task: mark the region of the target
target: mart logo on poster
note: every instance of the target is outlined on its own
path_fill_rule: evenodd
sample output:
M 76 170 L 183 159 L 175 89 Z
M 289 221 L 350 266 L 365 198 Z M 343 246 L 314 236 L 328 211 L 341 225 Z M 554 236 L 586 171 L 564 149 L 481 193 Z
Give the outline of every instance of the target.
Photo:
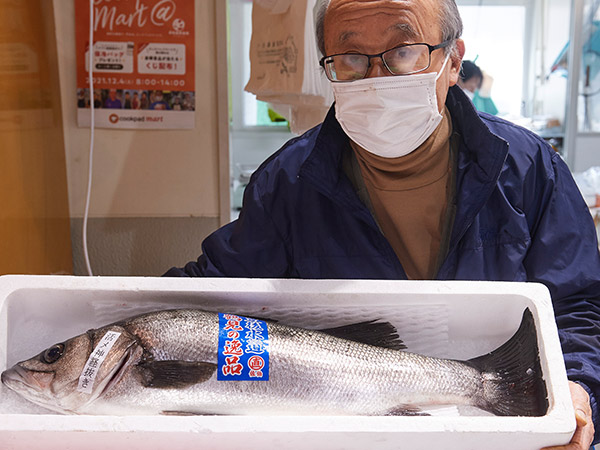
M 147 26 L 149 22 L 156 26 L 161 27 L 170 22 L 177 12 L 177 3 L 173 0 L 160 0 L 157 2 L 144 2 L 136 0 L 134 5 L 132 1 L 123 3 L 129 3 L 132 5 L 117 5 L 111 0 L 95 0 L 94 3 L 96 10 L 94 25 L 95 32 L 101 29 L 111 31 L 118 27 L 142 28 Z

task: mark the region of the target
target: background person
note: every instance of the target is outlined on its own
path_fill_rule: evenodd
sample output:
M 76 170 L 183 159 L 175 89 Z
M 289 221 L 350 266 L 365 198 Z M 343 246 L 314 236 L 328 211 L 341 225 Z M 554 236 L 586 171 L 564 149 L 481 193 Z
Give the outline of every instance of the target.
M 94 109 L 98 109 L 102 108 L 102 94 L 100 89 L 95 89 L 94 92 L 94 99 L 93 103 L 94 105 Z
M 181 99 L 177 94 L 172 100 L 171 108 L 176 111 L 180 111 L 182 110 L 182 106 Z
M 164 99 L 162 91 L 155 91 L 153 95 L 152 102 L 150 106 L 151 111 L 152 110 L 169 110 L 170 108 L 167 101 Z
M 85 90 L 81 89 L 79 89 L 78 92 L 77 103 L 77 107 L 80 108 L 85 108 L 89 106 L 90 105 L 86 103 L 85 92 Z
M 138 94 L 138 92 L 134 92 L 131 104 L 132 109 L 140 109 L 140 102 Z
M 132 109 L 132 104 L 130 92 L 126 91 L 125 93 L 124 106 L 123 104 L 124 109 Z
M 117 96 L 117 90 L 115 89 L 110 89 L 108 93 L 108 97 L 106 99 L 104 103 L 104 108 L 117 109 L 121 109 L 122 105 L 121 101 Z
M 196 110 L 195 109 L 195 98 L 193 97 L 193 93 L 186 92 L 184 95 L 183 106 L 183 110 L 190 111 Z
M 491 87 L 493 83 L 493 78 L 486 74 L 472 61 L 463 60 L 460 75 L 458 81 L 458 85 L 462 88 L 465 93 L 471 100 L 477 110 L 495 115 L 499 112 L 491 97 Z
M 146 91 L 143 91 L 141 95 L 140 104 L 140 109 L 144 110 L 149 109 L 150 104 L 149 102 L 148 95 Z

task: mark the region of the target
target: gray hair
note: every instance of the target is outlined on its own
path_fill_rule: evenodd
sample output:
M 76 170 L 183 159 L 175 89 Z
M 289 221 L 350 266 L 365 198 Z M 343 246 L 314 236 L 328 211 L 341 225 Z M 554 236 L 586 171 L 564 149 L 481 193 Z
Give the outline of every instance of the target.
M 439 17 L 440 15 L 440 25 L 442 36 L 442 42 L 449 40 L 453 41 L 457 39 L 462 35 L 463 27 L 462 21 L 455 0 L 439 0 L 440 4 Z M 326 55 L 325 51 L 324 34 L 324 21 L 327 10 L 331 0 L 317 0 L 315 11 L 315 25 L 317 44 L 322 55 Z M 448 54 L 454 50 L 455 46 L 451 45 L 445 48 L 445 53 Z

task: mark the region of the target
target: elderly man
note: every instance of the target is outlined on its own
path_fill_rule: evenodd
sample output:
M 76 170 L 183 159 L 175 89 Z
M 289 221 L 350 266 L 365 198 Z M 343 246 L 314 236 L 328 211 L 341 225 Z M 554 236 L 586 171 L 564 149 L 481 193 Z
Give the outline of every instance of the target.
M 461 20 L 453 0 L 331 0 L 320 5 L 317 35 L 323 56 L 322 65 L 333 86 L 336 102 L 321 125 L 290 141 L 257 170 L 246 190 L 241 218 L 206 238 L 200 258 L 181 269 L 172 268 L 167 276 L 284 277 L 309 278 L 484 280 L 534 281 L 546 284 L 552 295 L 577 417 L 577 430 L 568 449 L 585 449 L 591 445 L 598 418 L 596 399 L 600 393 L 600 260 L 593 222 L 564 162 L 543 140 L 525 130 L 486 114 L 479 115 L 457 84 L 464 49 Z

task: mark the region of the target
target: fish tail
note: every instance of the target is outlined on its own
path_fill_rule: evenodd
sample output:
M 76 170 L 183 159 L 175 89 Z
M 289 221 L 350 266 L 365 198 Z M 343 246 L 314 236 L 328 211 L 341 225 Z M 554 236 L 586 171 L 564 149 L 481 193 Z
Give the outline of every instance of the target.
M 497 415 L 506 416 L 544 416 L 548 407 L 546 384 L 543 379 L 540 363 L 537 336 L 533 315 L 530 310 L 525 309 L 520 327 L 516 333 L 502 346 L 488 354 L 468 361 L 473 366 L 482 372 L 483 382 L 483 398 L 478 406 Z

